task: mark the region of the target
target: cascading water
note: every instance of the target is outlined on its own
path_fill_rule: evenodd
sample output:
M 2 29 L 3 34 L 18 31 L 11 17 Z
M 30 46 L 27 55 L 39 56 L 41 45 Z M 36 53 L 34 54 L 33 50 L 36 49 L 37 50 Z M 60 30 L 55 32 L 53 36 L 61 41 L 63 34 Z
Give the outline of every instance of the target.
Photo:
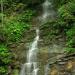
M 39 29 L 36 29 L 36 36 L 31 46 L 30 47 L 27 57 L 27 61 L 29 62 L 33 62 L 36 61 L 36 56 L 37 50 L 37 46 L 39 38 Z M 34 59 L 34 57 L 35 57 L 35 58 Z
M 38 69 L 37 60 L 37 51 L 38 47 L 36 46 L 38 46 L 39 36 L 39 29 L 36 29 L 36 38 L 35 36 L 34 40 L 31 45 L 28 52 L 27 57 L 27 63 L 23 64 L 22 68 L 21 73 L 20 75 L 37 75 L 38 73 L 39 67 Z
M 40 19 L 42 23 L 45 23 L 46 22 L 50 19 L 55 19 L 56 13 L 54 9 L 53 8 L 52 2 L 49 0 L 45 0 L 45 1 L 42 5 L 43 9 L 43 13 Z M 47 65 L 49 64 L 45 65 L 44 71 L 44 75 L 49 75 L 49 70 L 50 72 L 49 65 Z
M 39 29 L 36 29 L 36 38 L 35 36 L 34 40 L 31 45 L 27 54 L 27 63 L 23 64 L 20 75 L 38 75 L 38 71 L 39 69 L 37 63 L 37 54 L 38 48 L 39 34 Z M 50 1 L 49 0 L 45 0 L 45 1 L 42 6 L 43 6 L 43 12 L 42 16 L 39 17 L 39 19 L 41 22 L 42 23 L 48 20 L 48 16 L 50 18 L 51 17 L 52 18 L 54 14 L 54 10 L 52 9 L 52 5 Z M 47 70 L 46 71 L 47 73 Z M 46 74 L 45 73 L 45 75 L 46 75 Z
M 43 4 L 43 13 L 42 18 L 45 19 L 50 15 L 50 9 L 49 11 L 51 4 L 48 0 L 46 0 Z
M 54 10 L 53 11 L 53 6 L 51 2 L 52 1 L 46 0 L 45 1 L 42 5 L 43 9 L 43 11 L 42 15 L 40 19 L 42 23 L 47 21 L 47 20 L 51 18 L 52 19 L 54 19 L 54 17 L 56 14 Z

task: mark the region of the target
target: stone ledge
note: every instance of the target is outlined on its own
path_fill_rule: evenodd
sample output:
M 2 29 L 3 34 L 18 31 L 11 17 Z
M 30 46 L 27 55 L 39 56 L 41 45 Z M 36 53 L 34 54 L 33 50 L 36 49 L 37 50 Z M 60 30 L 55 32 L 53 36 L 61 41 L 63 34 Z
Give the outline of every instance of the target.
M 49 64 L 49 68 L 48 75 L 75 75 L 75 53 L 73 54 L 67 55 L 59 59 L 55 62 L 51 64 Z

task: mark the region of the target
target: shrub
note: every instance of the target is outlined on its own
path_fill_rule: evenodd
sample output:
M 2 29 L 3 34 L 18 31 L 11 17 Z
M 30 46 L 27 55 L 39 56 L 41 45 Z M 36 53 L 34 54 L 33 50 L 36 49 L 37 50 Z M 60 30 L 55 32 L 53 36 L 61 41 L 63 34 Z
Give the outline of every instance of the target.
M 27 23 L 15 21 L 11 21 L 7 23 L 6 22 L 5 33 L 7 36 L 8 40 L 15 42 L 20 40 L 21 37 L 24 31 L 24 30 L 29 28 L 29 25 Z
M 73 27 L 66 32 L 67 38 L 67 43 L 66 44 L 70 52 L 71 51 L 75 51 L 75 26 Z
M 3 45 L 5 44 L 0 44 L 0 75 L 6 75 L 6 74 L 8 71 L 7 72 L 8 66 L 10 64 L 11 60 L 11 54 L 8 49 L 7 46 Z

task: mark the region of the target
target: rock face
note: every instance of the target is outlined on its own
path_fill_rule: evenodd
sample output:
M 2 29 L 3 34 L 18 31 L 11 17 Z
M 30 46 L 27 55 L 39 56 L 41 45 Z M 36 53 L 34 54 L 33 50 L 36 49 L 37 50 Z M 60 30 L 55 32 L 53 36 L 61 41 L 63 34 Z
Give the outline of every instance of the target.
M 25 62 L 27 54 L 27 52 L 29 49 L 29 47 L 35 36 L 35 30 L 34 29 L 32 30 L 26 31 L 23 36 L 25 36 L 20 40 L 21 41 L 17 43 L 19 44 L 11 44 L 10 47 L 14 54 L 15 55 L 15 59 L 19 61 L 21 63 Z M 24 61 L 24 59 L 25 59 L 25 60 Z
M 48 68 L 49 66 L 48 75 L 75 75 L 75 58 L 74 57 L 75 55 L 67 57 L 63 57 L 58 60 L 52 64 L 49 64 Z

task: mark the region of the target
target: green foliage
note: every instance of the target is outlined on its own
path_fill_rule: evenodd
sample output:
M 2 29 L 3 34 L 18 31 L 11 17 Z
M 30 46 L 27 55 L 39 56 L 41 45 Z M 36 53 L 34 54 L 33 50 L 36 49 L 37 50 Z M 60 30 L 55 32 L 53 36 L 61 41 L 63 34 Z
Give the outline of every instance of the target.
M 75 35 L 75 26 L 72 27 L 72 28 L 67 31 L 67 35 L 69 39 L 70 38 Z
M 21 15 L 20 13 L 17 19 L 19 22 L 23 22 L 30 23 L 33 16 L 34 16 L 35 12 L 31 10 L 27 9 L 29 10 L 24 11 Z
M 70 52 L 71 51 L 75 51 L 75 26 L 73 27 L 66 32 L 67 38 L 67 43 L 66 44 Z
M 29 24 L 22 22 L 15 21 L 11 21 L 7 23 L 6 22 L 5 33 L 7 36 L 8 40 L 15 42 L 20 40 L 21 37 L 24 31 L 29 28 Z
M 66 47 L 66 48 L 65 52 L 70 53 L 74 53 L 75 52 L 75 48 Z
M 10 53 L 6 46 L 2 44 L 1 46 L 0 44 L 0 61 L 5 64 L 2 65 L 6 64 L 9 64 L 11 60 L 9 60 L 10 58 Z
M 2 19 L 3 18 L 1 17 L 5 15 L 2 13 L 0 13 L 0 23 Z
M 52 0 L 56 9 L 57 7 L 58 9 L 65 4 L 67 4 L 69 2 L 75 2 L 75 0 Z
M 3 75 L 7 75 L 7 68 L 6 67 L 0 66 L 0 74 Z
M 1 30 L 0 28 L 0 75 L 9 75 L 7 74 L 8 72 L 8 66 L 10 66 L 10 63 L 11 65 L 13 59 L 12 58 L 13 53 L 9 51 L 11 50 L 9 50 L 10 48 L 9 43 L 13 43 L 12 44 L 17 42 L 20 41 L 20 40 L 23 36 L 24 34 L 25 36 L 24 32 L 30 29 L 31 25 L 31 21 L 33 17 L 35 14 L 34 10 L 31 10 L 35 8 L 32 8 L 34 4 L 38 3 L 44 0 L 38 0 L 40 1 L 34 0 L 35 1 L 30 0 L 26 1 L 27 0 L 2 0 L 3 2 L 3 13 L 0 12 L 0 25 L 1 25 L 3 26 L 0 26 Z M 3 15 L 3 25 L 1 23 L 2 17 Z M 1 1 L 0 3 L 1 5 Z
M 5 35 L 7 36 L 7 40 L 12 42 L 16 42 L 19 41 L 22 36 L 24 31 L 28 30 L 31 26 L 31 20 L 33 16 L 34 12 L 31 10 L 25 10 L 27 11 L 22 12 L 24 13 L 18 14 L 14 17 L 11 16 L 10 18 L 12 19 L 6 20 L 6 21 L 4 29 Z
M 74 15 L 75 11 L 74 9 L 75 5 L 73 2 L 70 2 L 60 7 L 58 11 L 60 16 L 63 20 L 72 20 L 70 19 L 74 20 L 75 20 L 75 19 Z
M 61 6 L 58 10 L 58 12 L 60 20 L 65 22 L 64 26 L 63 24 L 64 30 L 63 28 L 66 38 L 66 51 L 69 52 L 74 52 L 75 50 L 75 3 L 74 2 L 75 0 L 71 1 L 73 0 L 69 1 L 65 4 Z
M 7 46 L 3 45 L 5 44 L 0 44 L 0 75 L 5 75 L 7 72 L 8 65 L 10 64 L 11 60 L 11 54 L 8 49 Z
M 3 43 L 5 43 L 4 45 L 1 41 L 0 47 L 0 75 L 7 75 L 8 69 L 8 65 L 11 63 L 12 59 L 11 60 L 12 55 L 8 47 L 7 48 L 7 44 L 9 44 L 9 42 L 13 42 L 15 43 L 19 41 L 24 34 L 24 32 L 30 28 L 31 26 L 31 21 L 33 17 L 34 15 L 35 17 L 35 11 L 34 11 L 30 9 L 34 9 L 36 6 L 37 5 L 44 1 L 45 0 L 26 0 L 28 1 L 24 0 L 3 0 L 4 8 L 4 13 L 3 15 L 0 11 L 0 23 L 1 21 L 2 16 L 4 16 L 4 28 L 0 30 L 1 32 L 0 31 L 1 35 L 3 35 L 4 36 L 6 41 Z M 48 38 L 50 39 L 48 40 L 54 40 L 54 38 L 58 39 L 59 37 L 57 36 L 62 35 L 64 35 L 64 38 L 66 38 L 66 52 L 75 52 L 75 0 L 52 0 L 55 5 L 55 8 L 57 8 L 58 14 L 58 18 L 55 20 L 51 21 L 44 25 L 43 24 L 43 28 L 46 28 L 50 30 L 50 31 L 45 30 L 48 32 L 43 35 L 46 36 Z M 0 39 L 1 40 L 1 37 Z

